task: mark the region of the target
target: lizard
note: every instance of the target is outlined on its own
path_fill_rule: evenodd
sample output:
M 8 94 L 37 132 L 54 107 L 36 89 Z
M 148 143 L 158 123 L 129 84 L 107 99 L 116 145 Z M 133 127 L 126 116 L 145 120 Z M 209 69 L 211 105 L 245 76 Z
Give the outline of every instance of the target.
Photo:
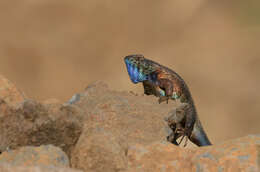
M 142 82 L 144 89 L 144 94 L 153 95 L 159 97 L 158 102 L 161 103 L 165 101 L 168 103 L 168 100 L 180 100 L 181 103 L 186 103 L 190 105 L 188 109 L 189 113 L 185 113 L 185 118 L 180 121 L 184 124 L 177 125 L 182 126 L 177 130 L 184 130 L 182 131 L 173 133 L 175 134 L 174 139 L 171 143 L 177 144 L 176 140 L 182 136 L 187 136 L 189 140 L 198 146 L 203 146 L 212 145 L 207 136 L 202 126 L 197 113 L 194 102 L 188 87 L 184 80 L 174 71 L 154 61 L 150 60 L 146 58 L 141 54 L 132 54 L 134 55 L 129 55 L 124 58 L 128 74 L 132 82 L 135 84 Z

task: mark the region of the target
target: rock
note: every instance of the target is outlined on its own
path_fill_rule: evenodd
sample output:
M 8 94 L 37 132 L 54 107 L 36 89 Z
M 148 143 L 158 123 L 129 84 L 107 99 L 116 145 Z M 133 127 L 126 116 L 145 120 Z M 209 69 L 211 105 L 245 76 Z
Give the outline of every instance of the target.
M 51 145 L 45 145 L 47 146 L 34 147 L 30 146 L 24 147 L 22 147 L 16 150 L 7 151 L 2 153 L 0 156 L 0 165 L 2 164 L 6 164 L 6 163 L 17 166 L 52 166 L 69 167 L 69 160 L 66 154 L 59 148 L 55 147 Z
M 121 145 L 121 140 L 113 134 L 111 132 L 97 129 L 96 131 L 92 131 L 88 134 L 86 131 L 81 138 L 80 143 L 75 149 L 72 154 L 72 158 L 71 160 L 73 167 L 81 169 L 85 171 L 92 172 L 114 172 L 119 171 L 123 169 L 127 166 L 127 160 L 126 156 L 127 148 L 123 146 L 125 145 Z
M 158 172 L 156 171 L 172 172 L 176 171 L 180 172 L 193 171 L 200 172 L 204 171 L 217 172 L 233 171 L 254 172 L 258 172 L 260 165 L 259 159 L 260 151 L 260 135 L 252 135 L 249 136 L 229 141 L 216 145 L 199 148 L 184 149 L 167 143 L 156 143 L 145 146 L 143 145 L 139 145 L 131 146 L 128 150 L 128 172 Z
M 21 102 L 25 100 L 25 96 L 24 93 L 17 89 L 14 84 L 1 75 L 0 76 L 0 99 L 4 100 L 4 101 L 10 105 L 14 105 Z
M 83 115 L 77 107 L 69 106 L 64 106 L 60 104 L 42 104 L 32 100 L 26 100 L 22 102 L 19 106 L 14 107 L 9 105 L 2 99 L 0 106 L 0 151 L 2 152 L 8 149 L 15 149 L 22 146 L 35 146 L 51 144 L 60 147 L 69 155 L 73 146 L 75 145 L 81 133 L 83 124 L 82 119 Z
M 184 163 L 181 158 L 186 155 L 186 149 L 183 149 L 172 144 L 168 142 L 158 142 L 146 146 L 139 144 L 133 145 L 129 147 L 127 156 L 128 158 L 128 171 L 126 172 L 155 172 L 159 171 L 170 172 L 190 170 L 190 165 L 188 160 L 185 165 L 187 166 L 182 166 Z
M 115 91 L 111 90 L 102 82 L 98 82 L 88 86 L 83 93 L 75 94 L 68 102 L 61 104 L 55 100 L 49 100 L 42 103 L 33 100 L 23 99 L 15 101 L 0 97 L 0 153 L 0 172 L 15 171 L 21 172 L 26 171 L 73 171 L 73 169 L 64 169 L 53 167 L 24 167 L 27 165 L 41 165 L 68 166 L 69 162 L 64 153 L 53 146 L 29 147 L 22 146 L 36 146 L 52 144 L 61 148 L 68 156 L 70 163 L 73 168 L 81 169 L 85 172 L 153 172 L 162 171 L 166 172 L 183 171 L 211 171 L 215 172 L 236 171 L 254 172 L 259 170 L 260 158 L 260 135 L 252 135 L 245 137 L 236 139 L 211 146 L 187 148 L 178 147 L 166 141 L 171 131 L 164 119 L 172 109 L 179 106 L 179 102 L 170 101 L 169 104 L 163 103 L 158 105 L 158 97 L 144 95 L 140 96 L 126 92 Z M 23 165 L 20 167 L 12 165 Z
M 0 172 L 82 172 L 82 171 L 74 169 L 68 168 L 58 167 L 50 166 L 46 167 L 40 166 L 30 166 L 32 167 L 24 166 L 15 166 L 8 164 L 1 164 L 0 167 Z
M 177 106 L 172 100 L 168 105 L 167 103 L 158 104 L 158 98 L 151 96 L 138 96 L 130 94 L 126 92 L 122 92 L 110 90 L 107 85 L 101 82 L 98 82 L 87 87 L 85 93 L 78 94 L 77 101 L 73 101 L 73 105 L 80 107 L 86 115 L 83 132 L 71 155 L 71 161 L 72 167 L 92 172 L 99 172 L 103 171 L 110 172 L 120 171 L 127 168 L 127 161 L 126 156 L 129 145 L 137 144 L 137 143 L 145 145 L 160 141 L 165 140 L 168 135 L 166 131 L 167 123 L 163 120 L 170 110 Z

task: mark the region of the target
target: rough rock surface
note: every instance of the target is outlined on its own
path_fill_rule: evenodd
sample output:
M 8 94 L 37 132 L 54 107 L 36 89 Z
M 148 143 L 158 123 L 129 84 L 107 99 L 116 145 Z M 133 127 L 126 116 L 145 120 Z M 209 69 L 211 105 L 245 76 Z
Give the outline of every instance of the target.
M 40 166 L 29 166 L 31 167 L 25 166 L 15 166 L 8 164 L 1 164 L 0 167 L 0 172 L 81 172 L 83 171 L 73 169 L 60 167 L 50 166 L 46 167 Z
M 127 161 L 126 156 L 128 149 L 128 145 L 139 143 L 145 145 L 162 140 L 166 140 L 167 135 L 168 135 L 165 121 L 163 120 L 169 110 L 176 106 L 173 102 L 161 104 L 159 106 L 157 98 L 149 96 L 138 96 L 125 92 L 121 92 L 109 90 L 107 86 L 103 83 L 96 83 L 88 87 L 85 92 L 81 94 L 79 98 L 76 99 L 75 105 L 83 108 L 87 115 L 83 131 L 77 144 L 71 156 L 71 162 L 73 167 L 85 170 L 86 171 L 93 171 L 100 172 L 105 170 L 106 172 L 119 171 L 127 168 Z
M 0 155 L 0 165 L 8 163 L 8 164 L 20 166 L 34 166 L 38 165 L 43 166 L 52 166 L 69 167 L 69 160 L 66 154 L 59 148 L 55 147 L 51 145 L 45 145 L 47 146 L 34 147 L 30 146 L 24 147 L 22 147 L 16 150 L 12 150 L 4 152 Z
M 0 99 L 0 152 L 10 149 L 14 149 L 18 147 L 30 145 L 36 146 L 50 144 L 60 147 L 69 155 L 72 148 L 76 143 L 79 137 L 82 130 L 82 121 L 83 115 L 77 108 L 70 105 L 65 106 L 60 104 L 42 104 L 33 100 L 26 100 L 22 102 L 16 107 L 10 106 L 2 99 Z
M 172 145 L 168 143 L 155 143 L 147 146 L 139 145 L 131 146 L 128 151 L 128 166 L 129 168 L 127 172 L 156 172 L 160 171 L 169 172 L 188 171 L 200 172 L 204 171 L 217 172 L 229 172 L 237 171 L 250 172 L 258 172 L 260 165 L 260 135 L 252 135 L 242 138 L 236 139 L 212 146 L 205 147 L 201 148 L 195 148 L 185 149 Z

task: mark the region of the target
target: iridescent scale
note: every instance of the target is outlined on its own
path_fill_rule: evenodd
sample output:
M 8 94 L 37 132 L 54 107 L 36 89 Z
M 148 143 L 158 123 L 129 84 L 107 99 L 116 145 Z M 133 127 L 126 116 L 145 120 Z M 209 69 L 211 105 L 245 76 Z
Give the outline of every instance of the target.
M 128 73 L 132 82 L 136 84 L 136 83 L 141 82 L 142 82 L 148 79 L 147 77 L 149 77 L 143 73 L 142 70 L 138 69 L 138 66 L 134 64 L 130 64 L 132 63 L 127 59 L 125 61 Z

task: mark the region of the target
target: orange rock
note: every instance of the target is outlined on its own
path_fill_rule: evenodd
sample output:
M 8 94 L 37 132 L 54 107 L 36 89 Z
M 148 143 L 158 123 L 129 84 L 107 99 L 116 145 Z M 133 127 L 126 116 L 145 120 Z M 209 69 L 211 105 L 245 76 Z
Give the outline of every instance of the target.
M 63 151 L 65 151 L 69 156 L 71 150 L 76 143 L 81 133 L 83 124 L 82 123 L 83 114 L 78 111 L 76 107 L 69 106 L 65 106 L 58 104 L 42 104 L 38 102 L 31 100 L 27 100 L 14 107 L 10 107 L 4 101 L 0 107 L 0 111 L 2 106 L 7 106 L 5 113 L 0 113 L 0 152 L 6 151 L 8 149 L 16 149 L 21 146 L 34 145 L 36 146 L 44 144 L 50 144 L 61 147 Z
M 16 166 L 8 164 L 1 164 L 0 167 L 0 172 L 82 172 L 82 171 L 74 169 L 68 168 L 58 167 L 50 166 L 46 167 L 40 166 Z
M 94 134 L 86 132 L 82 134 L 74 150 L 71 155 L 72 155 L 71 162 L 73 168 L 81 169 L 87 172 L 113 172 L 120 171 L 126 168 L 127 164 L 127 159 L 125 155 L 127 148 L 126 146 L 120 144 L 120 139 L 108 131 L 98 130 L 95 131 L 91 131 L 95 133 Z
M 184 153 L 181 148 L 178 147 L 166 142 L 162 143 L 154 143 L 148 146 L 144 146 L 140 145 L 130 146 L 128 150 L 128 168 L 129 168 L 128 172 L 132 171 L 141 172 L 156 172 L 160 171 L 171 172 L 179 171 L 183 168 L 181 162 L 178 157 L 181 157 L 181 153 Z
M 245 137 L 232 140 L 211 146 L 205 147 L 186 148 L 178 147 L 166 142 L 166 138 L 169 133 L 169 128 L 164 120 L 169 111 L 178 106 L 177 103 L 172 101 L 167 104 L 158 104 L 157 98 L 153 96 L 136 96 L 129 93 L 110 90 L 103 82 L 98 82 L 87 87 L 85 92 L 78 94 L 67 103 L 61 104 L 55 101 L 50 101 L 46 103 L 41 103 L 31 100 L 26 100 L 14 107 L 9 105 L 5 99 L 0 99 L 0 111 L 5 113 L 0 113 L 0 152 L 4 151 L 0 157 L 5 157 L 5 162 L 14 163 L 19 161 L 12 155 L 8 162 L 8 149 L 16 149 L 22 146 L 33 145 L 52 144 L 61 148 L 70 158 L 72 167 L 84 170 L 84 172 L 113 172 L 117 171 L 132 172 L 176 172 L 174 171 L 187 172 L 193 171 L 228 172 L 238 171 L 253 172 L 258 171 L 260 162 L 260 135 L 252 135 Z M 20 156 L 22 165 L 33 165 L 32 160 L 25 157 L 31 154 Z M 47 162 L 44 158 L 41 163 L 50 162 L 47 155 Z
M 0 154 L 0 164 L 4 164 L 7 163 L 12 165 L 21 166 L 39 166 L 37 165 L 44 166 L 52 166 L 69 167 L 69 160 L 67 156 L 60 148 L 52 146 L 53 145 L 45 145 L 47 146 L 33 147 L 32 146 L 26 147 L 22 147 L 16 150 L 7 151 Z
M 167 124 L 164 120 L 164 116 L 168 115 L 168 111 L 177 105 L 172 101 L 167 104 L 158 104 L 157 98 L 153 96 L 143 96 L 137 97 L 129 93 L 110 90 L 103 82 L 97 82 L 87 87 L 85 93 L 81 93 L 77 101 L 70 101 L 75 106 L 79 107 L 85 113 L 84 128 L 80 137 L 74 149 L 71 154 L 71 161 L 72 167 L 81 169 L 87 172 L 110 172 L 121 171 L 127 168 L 127 157 L 126 157 L 128 146 L 138 143 L 146 145 L 156 141 L 166 140 L 167 135 Z
M 259 161 L 260 149 L 260 135 L 251 135 L 249 136 L 229 141 L 216 145 L 206 147 L 198 148 L 185 149 L 169 144 L 155 143 L 147 146 L 137 145 L 131 147 L 128 151 L 128 172 L 134 171 L 139 172 L 156 172 L 158 171 L 171 172 L 177 171 L 182 172 L 191 171 L 198 172 L 196 171 L 225 172 L 241 171 L 246 172 L 258 172 L 260 163 Z

